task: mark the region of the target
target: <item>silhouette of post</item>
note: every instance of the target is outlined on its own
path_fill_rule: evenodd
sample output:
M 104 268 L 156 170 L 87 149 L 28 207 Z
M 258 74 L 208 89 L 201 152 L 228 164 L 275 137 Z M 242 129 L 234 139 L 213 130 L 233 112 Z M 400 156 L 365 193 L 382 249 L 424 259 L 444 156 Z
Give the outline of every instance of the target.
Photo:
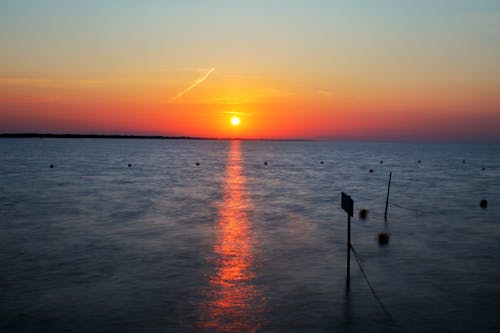
M 342 192 L 341 195 L 341 206 L 343 210 L 345 210 L 348 215 L 347 239 L 347 250 L 346 285 L 346 291 L 349 292 L 350 290 L 350 255 L 351 247 L 350 236 L 351 216 L 353 216 L 353 201 L 351 197 Z
M 386 200 L 385 210 L 384 219 L 386 222 L 387 218 L 388 203 L 389 197 L 390 189 L 392 174 L 392 172 L 390 172 L 389 180 L 388 185 Z
M 351 246 L 350 239 L 350 224 L 351 226 L 350 219 L 350 215 L 348 215 L 348 229 L 347 236 L 348 234 L 347 245 L 347 264 L 346 271 L 347 269 L 346 278 L 346 289 L 348 293 L 350 290 L 350 250 Z

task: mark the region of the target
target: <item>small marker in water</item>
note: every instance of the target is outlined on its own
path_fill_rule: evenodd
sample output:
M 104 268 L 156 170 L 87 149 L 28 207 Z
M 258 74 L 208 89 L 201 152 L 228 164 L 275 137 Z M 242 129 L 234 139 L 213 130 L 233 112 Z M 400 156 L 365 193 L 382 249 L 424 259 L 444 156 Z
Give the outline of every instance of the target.
M 480 207 L 482 208 L 486 208 L 488 203 L 487 204 L 487 200 L 486 199 L 482 199 L 480 202 Z
M 201 164 L 198 162 L 196 162 L 196 165 L 199 166 Z
M 483 166 L 482 171 L 485 171 L 485 168 Z
M 54 165 L 52 164 L 48 167 L 53 168 L 54 168 Z
M 383 164 L 383 161 L 381 159 L 380 164 Z
M 128 167 L 131 167 L 133 165 L 129 164 L 128 163 Z
M 363 220 L 367 218 L 368 210 L 364 209 L 362 209 L 359 211 L 359 215 L 360 219 L 364 219 Z
M 378 237 L 378 241 L 379 245 L 387 245 L 389 242 L 389 234 L 382 232 L 383 233 L 379 233 Z
M 421 161 L 422 160 L 418 160 L 417 164 L 418 162 L 420 165 Z
M 268 162 L 266 161 L 265 160 L 264 165 L 268 165 Z
M 321 161 L 320 164 L 324 164 L 324 161 Z
M 372 173 L 373 173 L 373 169 L 370 169 L 369 172 Z

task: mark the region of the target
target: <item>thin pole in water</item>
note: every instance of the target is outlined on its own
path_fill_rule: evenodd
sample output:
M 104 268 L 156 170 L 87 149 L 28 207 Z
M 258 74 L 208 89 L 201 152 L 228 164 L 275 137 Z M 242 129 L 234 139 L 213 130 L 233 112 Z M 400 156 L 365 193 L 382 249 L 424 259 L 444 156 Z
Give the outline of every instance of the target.
M 386 201 L 385 209 L 384 220 L 387 221 L 387 215 L 388 205 L 390 189 L 392 174 L 392 172 L 390 172 L 389 180 L 388 185 Z
M 347 269 L 346 280 L 346 293 L 349 293 L 350 289 L 350 258 L 351 244 L 350 240 L 351 220 L 351 216 L 353 216 L 354 209 L 354 203 L 351 197 L 343 192 L 341 194 L 341 206 L 344 211 L 348 214 L 348 218 L 347 239 L 347 264 L 346 271 Z
M 351 246 L 350 237 L 351 223 L 351 219 L 349 213 L 348 215 L 348 221 L 347 240 L 347 266 L 346 271 L 347 269 L 346 280 L 346 292 L 349 292 L 350 290 L 350 258 Z

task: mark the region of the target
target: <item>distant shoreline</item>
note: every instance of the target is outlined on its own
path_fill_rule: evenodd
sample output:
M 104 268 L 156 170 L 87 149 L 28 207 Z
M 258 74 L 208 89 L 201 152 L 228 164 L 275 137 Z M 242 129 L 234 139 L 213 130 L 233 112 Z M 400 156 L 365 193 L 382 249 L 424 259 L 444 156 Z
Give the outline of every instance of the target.
M 334 139 L 322 138 L 315 139 L 285 138 L 229 138 L 231 137 L 223 138 L 200 137 L 182 136 L 145 135 L 108 134 L 74 134 L 68 133 L 64 134 L 44 133 L 0 133 L 0 139 L 4 138 L 8 139 L 17 138 L 21 139 L 25 138 L 70 139 L 135 139 L 158 140 L 188 140 L 211 141 L 227 141 L 236 140 L 245 141 L 296 142 L 347 142 L 394 143 L 417 144 L 475 144 L 500 145 L 500 142 L 492 141 L 467 141 L 413 140 L 358 140 L 351 138 L 338 138 Z
M 298 139 L 257 139 L 235 138 L 211 138 L 201 137 L 179 136 L 144 135 L 129 135 L 107 134 L 64 134 L 42 133 L 0 133 L 0 138 L 43 138 L 66 139 L 142 139 L 165 140 L 234 140 L 257 141 L 314 141 L 316 140 Z

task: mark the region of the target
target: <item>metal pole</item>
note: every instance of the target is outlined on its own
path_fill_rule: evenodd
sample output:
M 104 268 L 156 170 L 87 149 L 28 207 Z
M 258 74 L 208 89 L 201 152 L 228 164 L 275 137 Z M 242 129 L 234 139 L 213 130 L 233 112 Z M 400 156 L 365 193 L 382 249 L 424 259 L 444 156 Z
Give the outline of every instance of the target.
M 387 218 L 387 215 L 388 205 L 390 189 L 392 174 L 392 172 L 390 172 L 389 180 L 388 185 L 386 201 L 385 210 L 384 219 L 386 222 Z
M 348 213 L 348 222 L 347 241 L 347 266 L 346 285 L 346 291 L 349 292 L 350 290 L 350 254 L 351 250 L 350 233 L 351 225 L 350 221 L 350 216 Z

